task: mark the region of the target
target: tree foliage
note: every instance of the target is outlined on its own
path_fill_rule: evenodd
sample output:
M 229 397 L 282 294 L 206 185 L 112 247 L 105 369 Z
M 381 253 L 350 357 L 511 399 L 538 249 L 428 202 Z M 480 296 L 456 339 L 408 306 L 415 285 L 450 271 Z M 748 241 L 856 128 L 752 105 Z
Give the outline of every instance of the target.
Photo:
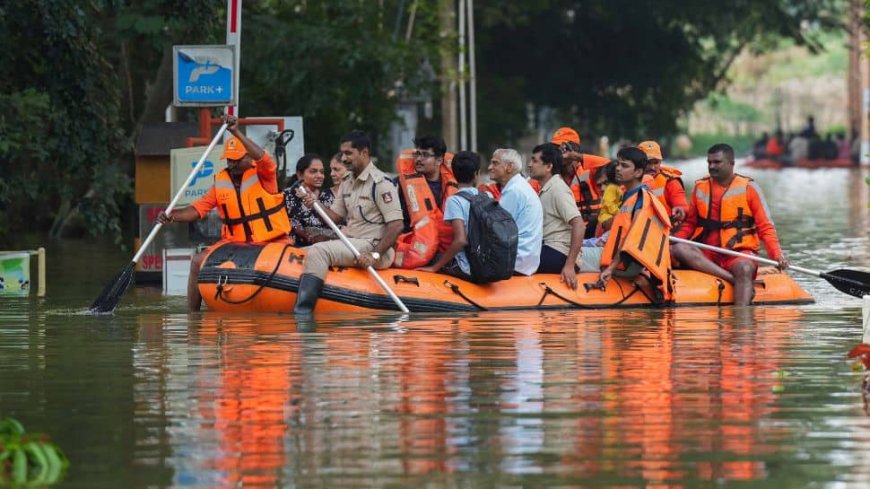
M 120 236 L 120 210 L 130 196 L 132 141 L 149 98 L 167 98 L 165 94 L 148 94 L 148 86 L 164 53 L 174 40 L 190 37 L 191 32 L 207 33 L 219 23 L 185 15 L 203 15 L 207 19 L 213 19 L 221 1 L 167 1 L 149 0 L 137 2 L 53 0 L 25 0 L 4 3 L 0 10 L 0 40 L 6 48 L 0 55 L 3 66 L 15 68 L 0 80 L 0 207 L 0 236 L 9 231 L 46 230 L 59 237 L 71 219 L 77 219 L 92 233 Z M 196 33 L 191 41 L 207 37 Z M 162 102 L 160 115 L 167 104 Z
M 482 111 L 483 140 L 492 144 L 512 135 L 516 128 L 525 126 L 527 108 L 512 101 L 521 100 L 532 106 L 554 108 L 557 124 L 571 124 L 586 131 L 631 136 L 660 136 L 675 132 L 677 116 L 726 82 L 727 69 L 743 48 L 762 48 L 772 39 L 786 37 L 817 50 L 813 32 L 838 26 L 844 17 L 844 2 L 837 0 L 554 0 L 534 2 L 507 0 L 495 4 L 479 2 L 480 33 L 479 80 L 482 107 L 498 107 L 494 113 Z
M 226 13 L 224 0 L 21 0 L 0 3 L 0 39 L 5 47 L 0 58 L 8 74 L 0 80 L 0 234 L 12 229 L 51 230 L 56 236 L 75 218 L 94 234 L 119 233 L 121 211 L 130 201 L 133 141 L 142 123 L 160 121 L 171 98 L 171 45 L 222 43 Z M 739 51 L 747 47 L 762 48 L 771 37 L 786 37 L 813 47 L 812 29 L 834 26 L 843 14 L 843 0 L 504 0 L 476 3 L 480 139 L 483 147 L 508 144 L 525 134 L 529 114 L 550 114 L 554 123 L 575 125 L 583 132 L 656 136 L 674 131 L 676 116 L 725 82 L 726 70 Z M 439 8 L 452 0 L 264 0 L 245 2 L 242 49 L 241 96 L 242 115 L 304 115 L 307 149 L 328 153 L 335 149 L 337 137 L 351 127 L 385 136 L 399 101 L 429 91 L 437 101 L 440 82 L 456 73 L 441 73 L 440 55 L 455 58 L 455 40 L 439 22 Z M 415 10 L 412 36 L 405 38 L 412 6 Z M 434 79 L 423 66 L 434 67 Z
M 361 2 L 357 0 L 322 0 L 301 2 L 266 2 L 253 6 L 246 13 L 242 46 L 242 66 L 241 103 L 243 114 L 272 115 L 299 114 L 305 117 L 306 148 L 327 154 L 337 150 L 339 135 L 355 128 L 369 130 L 374 137 L 383 136 L 396 117 L 396 104 L 401 96 L 432 89 L 421 67 L 425 59 L 435 56 L 439 38 L 434 6 L 422 1 L 415 14 L 415 34 L 409 41 L 404 39 L 405 16 L 398 4 L 412 2 Z

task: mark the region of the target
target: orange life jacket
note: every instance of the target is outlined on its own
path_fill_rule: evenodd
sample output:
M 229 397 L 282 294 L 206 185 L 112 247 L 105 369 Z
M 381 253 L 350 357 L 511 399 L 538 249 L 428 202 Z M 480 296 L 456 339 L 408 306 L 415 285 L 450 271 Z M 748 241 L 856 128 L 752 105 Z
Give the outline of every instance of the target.
M 749 207 L 747 196 L 747 191 L 751 178 L 736 174 L 734 178 L 722 196 L 719 207 L 720 215 L 718 220 L 710 219 L 710 210 L 712 206 L 712 199 L 711 178 L 707 177 L 696 181 L 693 193 L 693 202 L 696 207 L 698 216 L 698 225 L 691 239 L 697 241 L 704 241 L 710 232 L 719 232 L 720 246 L 734 250 L 747 250 L 758 251 L 760 247 L 754 218 Z
M 574 195 L 575 201 L 582 218 L 585 222 L 587 231 L 586 236 L 588 238 L 592 236 L 597 225 L 597 220 L 601 207 L 601 193 L 594 181 L 594 170 L 589 170 L 579 167 L 571 182 L 570 187 Z
M 491 195 L 494 200 L 498 201 L 500 198 L 501 192 L 500 188 L 496 182 L 492 182 L 488 184 L 478 184 L 478 192 L 487 192 Z
M 656 280 L 665 300 L 670 300 L 670 272 L 671 266 L 669 244 L 669 237 L 671 226 L 668 214 L 663 205 L 643 186 L 639 191 L 634 193 L 622 202 L 619 212 L 614 216 L 609 236 L 602 254 L 601 266 L 606 267 L 618 259 L 622 262 L 621 269 L 632 258 L 648 270 Z M 642 205 L 635 209 L 639 196 L 643 193 Z
M 682 172 L 675 168 L 667 166 L 660 166 L 660 172 L 647 183 L 646 184 L 654 195 L 665 207 L 669 214 L 673 210 L 666 199 L 665 188 L 667 184 L 670 180 L 677 180 L 682 187 L 685 188 L 681 178 Z
M 256 168 L 250 168 L 243 173 L 240 186 L 237 190 L 228 171 L 224 170 L 217 174 L 214 183 L 218 212 L 223 222 L 222 231 L 222 239 L 243 242 L 265 242 L 281 237 L 286 237 L 291 230 L 291 226 L 285 206 L 283 193 L 270 194 L 261 185 Z
M 396 246 L 396 256 L 393 266 L 405 269 L 413 269 L 427 265 L 439 250 L 444 251 L 453 241 L 453 230 L 450 224 L 444 222 L 442 208 L 448 197 L 456 193 L 458 186 L 450 166 L 452 154 L 445 154 L 444 163 L 439 166 L 442 189 L 442 202 L 436 203 L 425 176 L 416 171 L 414 150 L 403 150 L 396 161 L 401 191 L 403 192 L 412 230 L 399 236 Z

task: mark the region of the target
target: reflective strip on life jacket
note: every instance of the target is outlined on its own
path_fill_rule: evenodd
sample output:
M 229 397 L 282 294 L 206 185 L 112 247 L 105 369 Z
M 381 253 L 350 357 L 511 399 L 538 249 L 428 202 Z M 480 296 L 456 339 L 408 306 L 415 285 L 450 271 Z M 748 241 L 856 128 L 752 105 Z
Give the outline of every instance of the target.
M 215 178 L 215 191 L 218 204 L 218 212 L 223 222 L 222 231 L 222 239 L 243 242 L 264 242 L 288 235 L 291 229 L 290 222 L 286 212 L 283 193 L 272 194 L 263 189 L 255 167 L 244 171 L 238 191 L 227 170 L 221 171 Z
M 720 217 L 717 221 L 710 218 L 710 211 L 712 207 L 712 193 L 710 176 L 697 181 L 693 193 L 693 202 L 697 210 L 698 220 L 698 226 L 692 236 L 692 240 L 704 242 L 710 233 L 719 232 L 719 244 L 723 247 L 734 250 L 745 250 L 758 251 L 760 248 L 755 221 L 750 209 L 747 196 L 747 188 L 753 180 L 735 173 L 734 179 L 723 194 L 719 206 Z
M 588 239 L 594 236 L 601 207 L 601 195 L 599 190 L 592 180 L 592 174 L 590 170 L 584 170 L 579 168 L 570 186 L 582 218 L 586 226 L 586 233 L 584 237 Z

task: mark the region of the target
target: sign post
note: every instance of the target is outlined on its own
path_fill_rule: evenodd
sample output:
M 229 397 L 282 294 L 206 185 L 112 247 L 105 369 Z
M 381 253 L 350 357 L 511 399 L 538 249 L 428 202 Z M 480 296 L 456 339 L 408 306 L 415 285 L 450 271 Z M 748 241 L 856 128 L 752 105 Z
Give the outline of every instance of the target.
M 227 0 L 227 21 L 226 44 L 234 48 L 236 55 L 234 59 L 234 76 L 233 83 L 234 93 L 233 102 L 227 105 L 226 110 L 226 114 L 231 115 L 235 115 L 239 114 L 239 95 L 240 53 L 242 18 L 241 12 L 242 8 L 242 0 Z
M 205 107 L 235 104 L 237 89 L 236 52 L 234 47 L 222 45 L 187 45 L 189 46 L 173 46 L 174 106 L 192 106 Z

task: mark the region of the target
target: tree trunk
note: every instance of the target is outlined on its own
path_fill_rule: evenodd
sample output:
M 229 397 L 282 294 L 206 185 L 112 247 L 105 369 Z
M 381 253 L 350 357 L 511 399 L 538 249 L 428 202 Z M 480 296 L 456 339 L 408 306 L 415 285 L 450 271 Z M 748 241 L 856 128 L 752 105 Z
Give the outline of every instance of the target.
M 142 114 L 140 116 L 133 133 L 137 135 L 141 127 L 146 123 L 161 122 L 165 121 L 165 112 L 167 107 L 172 101 L 172 50 L 171 46 L 167 46 L 164 50 L 160 65 L 158 69 L 153 83 L 149 84 L 145 94 L 145 101 Z
M 457 87 L 456 74 L 456 0 L 439 0 L 438 13 L 440 28 L 442 34 L 441 59 L 441 71 L 440 75 L 442 91 L 441 107 L 442 111 L 442 136 L 448 149 L 455 151 L 459 144 L 458 131 L 458 113 L 456 94 Z

